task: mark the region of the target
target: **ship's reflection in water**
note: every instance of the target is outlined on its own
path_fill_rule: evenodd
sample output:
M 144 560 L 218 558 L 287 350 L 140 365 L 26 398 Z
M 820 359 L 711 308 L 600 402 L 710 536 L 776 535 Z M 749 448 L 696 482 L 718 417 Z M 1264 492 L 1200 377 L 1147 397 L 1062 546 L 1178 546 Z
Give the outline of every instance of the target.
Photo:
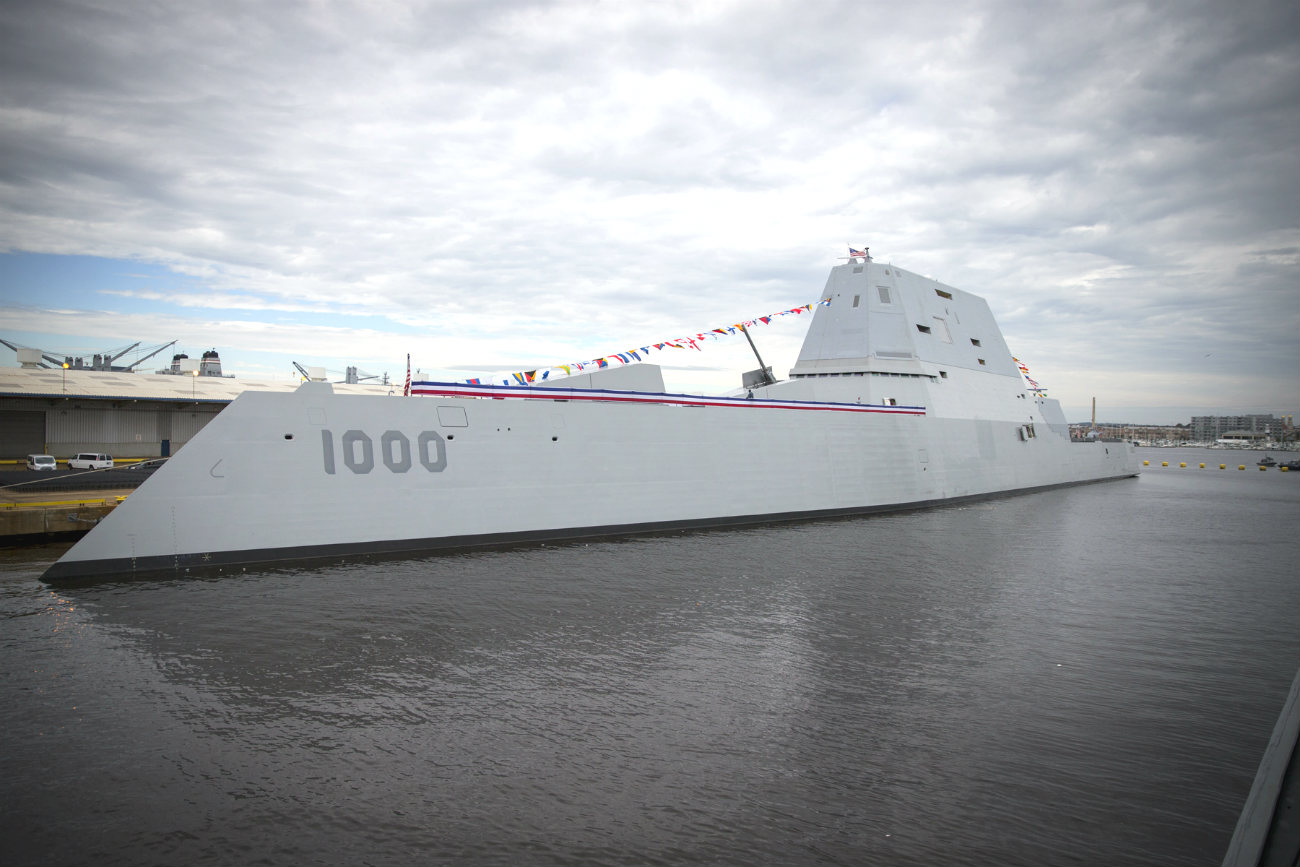
M 1300 487 L 1282 475 L 1270 480 L 1149 473 L 1140 479 L 907 515 L 177 581 L 107 584 L 54 593 L 33 580 L 41 565 L 7 557 L 4 570 L 3 832 L 0 853 L 7 863 L 303 861 L 402 863 L 890 862 L 1039 864 L 1087 858 L 1108 863 L 1201 863 L 1225 847 L 1300 650 L 1292 621 L 1300 596 L 1290 570 L 1300 542 L 1269 530 L 1278 514 L 1300 517 Z

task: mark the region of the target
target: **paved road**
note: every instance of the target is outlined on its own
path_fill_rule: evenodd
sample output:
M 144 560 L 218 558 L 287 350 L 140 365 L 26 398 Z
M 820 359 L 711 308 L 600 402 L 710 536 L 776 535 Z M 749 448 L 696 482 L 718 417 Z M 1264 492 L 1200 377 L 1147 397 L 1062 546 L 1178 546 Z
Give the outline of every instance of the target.
M 0 488 L 8 492 L 56 492 L 139 487 L 160 464 L 152 464 L 141 467 L 133 465 L 104 470 L 90 471 L 61 469 L 53 471 L 8 470 L 0 471 Z

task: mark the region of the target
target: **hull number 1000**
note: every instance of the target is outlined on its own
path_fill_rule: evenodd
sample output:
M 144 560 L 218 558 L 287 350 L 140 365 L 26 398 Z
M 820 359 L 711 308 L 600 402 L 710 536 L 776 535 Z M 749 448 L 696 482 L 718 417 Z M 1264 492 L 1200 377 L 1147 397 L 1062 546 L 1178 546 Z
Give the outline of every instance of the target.
M 378 439 L 378 458 L 388 470 L 394 473 L 407 473 L 417 461 L 428 472 L 442 472 L 447 466 L 445 440 L 436 431 L 422 431 L 416 438 L 414 450 L 408 437 L 400 431 L 387 430 Z M 325 473 L 333 475 L 337 472 L 337 457 L 341 457 L 342 465 L 355 474 L 369 474 L 376 466 L 376 446 L 370 435 L 360 430 L 353 429 L 345 431 L 336 450 L 334 434 L 329 430 L 322 430 L 323 465 Z

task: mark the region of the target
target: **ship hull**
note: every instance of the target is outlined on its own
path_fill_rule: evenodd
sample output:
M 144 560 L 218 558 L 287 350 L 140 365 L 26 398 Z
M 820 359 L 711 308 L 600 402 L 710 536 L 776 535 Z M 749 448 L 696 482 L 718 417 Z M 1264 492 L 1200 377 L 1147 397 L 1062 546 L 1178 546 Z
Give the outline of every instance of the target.
M 943 418 L 924 406 L 872 405 L 850 399 L 812 403 L 806 387 L 799 401 L 751 400 L 697 406 L 675 396 L 509 392 L 505 400 L 442 394 L 408 398 L 338 395 L 324 383 L 308 383 L 292 394 L 244 393 L 45 574 L 53 582 L 222 571 L 269 563 L 390 555 L 830 517 L 917 508 L 1136 475 L 1138 462 L 1128 443 L 1072 442 L 1039 424 L 1037 435 L 1025 436 L 1025 424 L 1009 419 Z
M 416 556 L 544 543 L 560 544 L 621 537 L 846 518 L 947 506 L 1132 477 L 1133 472 L 1110 478 L 1050 484 L 1042 486 L 987 494 L 874 506 L 602 526 L 575 527 L 410 539 L 379 540 L 180 554 L 157 554 L 77 563 L 73 561 L 56 564 L 43 577 L 54 584 L 125 579 L 214 574 L 280 565 L 305 566 L 314 563 L 340 563 L 355 559 L 406 558 Z

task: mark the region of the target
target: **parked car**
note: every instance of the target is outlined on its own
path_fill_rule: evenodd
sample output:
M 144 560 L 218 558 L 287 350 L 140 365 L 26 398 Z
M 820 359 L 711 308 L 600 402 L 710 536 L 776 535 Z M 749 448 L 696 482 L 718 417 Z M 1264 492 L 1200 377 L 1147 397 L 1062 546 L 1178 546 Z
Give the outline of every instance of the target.
M 56 460 L 53 456 L 44 454 L 29 454 L 26 461 L 26 465 L 29 470 L 42 471 L 52 471 L 57 469 L 57 464 Z
M 99 469 L 112 468 L 115 464 L 111 455 L 96 453 L 79 453 L 67 461 L 70 469 Z

